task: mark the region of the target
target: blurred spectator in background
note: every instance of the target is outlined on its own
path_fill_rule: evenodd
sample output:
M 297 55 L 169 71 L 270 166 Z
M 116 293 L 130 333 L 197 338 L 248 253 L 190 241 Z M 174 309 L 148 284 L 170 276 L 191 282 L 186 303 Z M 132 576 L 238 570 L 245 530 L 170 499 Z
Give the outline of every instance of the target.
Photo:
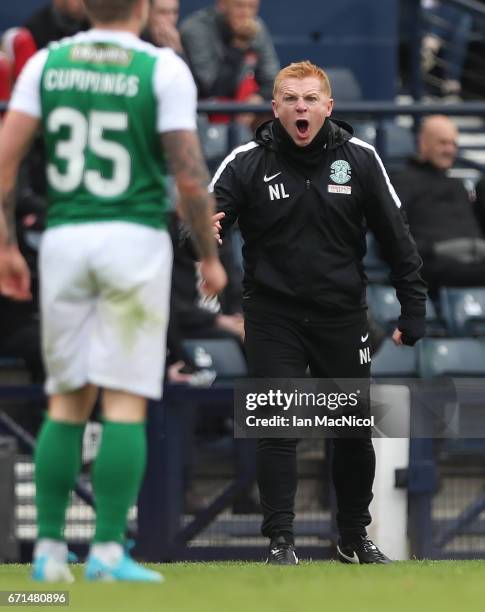
M 485 236 L 485 178 L 481 178 L 476 185 L 475 190 L 475 194 L 476 198 L 475 203 L 475 213 L 480 227 L 483 235 Z M 485 285 L 485 279 L 483 284 Z
M 444 96 L 460 96 L 462 87 L 461 82 L 473 21 L 472 14 L 466 10 L 455 5 L 435 0 L 421 0 L 425 19 L 425 34 L 422 41 L 422 62 L 423 74 L 429 90 L 433 93 Z
M 471 199 L 460 179 L 449 177 L 447 173 L 453 166 L 457 155 L 458 129 L 447 116 L 433 115 L 423 121 L 418 139 L 418 156 L 409 161 L 407 168 L 395 177 L 393 182 L 407 214 L 411 232 L 415 239 L 423 262 L 423 276 L 430 286 L 430 293 L 434 295 L 440 286 L 479 286 L 485 284 L 485 240 L 475 217 Z
M 197 84 L 200 98 L 216 98 L 220 100 L 234 100 L 249 103 L 259 103 L 265 100 L 271 100 L 273 81 L 279 68 L 279 62 L 268 30 L 258 15 L 259 0 L 217 0 L 215 5 L 198 11 L 184 20 L 180 28 L 183 47 Z M 246 114 L 238 116 L 238 121 L 250 126 L 254 119 L 254 114 Z
M 179 0 L 152 0 L 147 29 L 143 37 L 146 40 L 159 47 L 170 47 L 180 55 L 184 54 L 180 35 L 177 29 L 177 23 L 179 16 Z
M 33 14 L 24 25 L 32 34 L 38 49 L 45 47 L 49 42 L 57 40 L 67 36 L 71 36 L 79 31 L 88 29 L 89 25 L 86 16 L 85 8 L 83 0 L 52 0 L 52 2 Z
M 223 296 L 209 299 L 204 296 L 200 290 L 200 276 L 198 272 L 198 265 L 184 246 L 180 243 L 179 232 L 179 221 L 174 213 L 171 218 L 169 230 L 172 238 L 174 254 L 171 300 L 171 322 L 176 327 L 181 338 L 231 338 L 236 340 L 242 345 L 244 338 L 244 323 L 242 315 L 241 292 L 241 272 L 237 269 L 232 252 L 230 240 L 225 241 L 219 252 L 223 264 L 226 270 L 229 283 L 236 286 L 237 290 L 229 291 L 230 296 Z

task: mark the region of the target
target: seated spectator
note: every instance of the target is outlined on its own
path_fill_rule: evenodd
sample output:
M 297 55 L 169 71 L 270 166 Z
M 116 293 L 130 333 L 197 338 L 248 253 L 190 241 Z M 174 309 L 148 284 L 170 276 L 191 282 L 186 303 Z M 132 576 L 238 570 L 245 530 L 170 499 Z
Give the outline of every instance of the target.
M 179 15 L 179 0 L 152 0 L 147 28 L 142 38 L 159 47 L 167 47 L 171 48 L 180 55 L 184 54 L 180 36 L 177 28 L 177 23 Z
M 475 190 L 476 197 L 475 206 L 475 214 L 483 235 L 485 235 L 485 178 L 481 178 L 476 185 Z
M 172 238 L 174 253 L 171 300 L 171 314 L 170 329 L 172 338 L 176 335 L 180 338 L 232 338 L 236 340 L 242 345 L 244 337 L 244 324 L 241 312 L 241 295 L 240 291 L 233 293 L 230 300 L 226 300 L 223 312 L 218 298 L 208 299 L 203 296 L 199 290 L 198 265 L 180 242 L 178 218 L 174 214 L 171 219 L 169 230 Z M 220 252 L 221 259 L 228 275 L 228 286 L 235 285 L 240 286 L 240 279 L 234 263 L 229 239 Z M 221 300 L 224 301 L 225 296 L 221 295 Z
M 48 43 L 74 34 L 80 31 L 88 29 L 89 24 L 86 18 L 85 8 L 83 0 L 52 0 L 52 2 L 42 8 L 31 16 L 24 25 L 32 34 L 38 49 L 45 47 Z
M 422 64 L 425 79 L 431 92 L 435 92 L 443 96 L 459 96 L 461 92 L 461 81 L 473 20 L 472 14 L 466 10 L 452 4 L 435 0 L 422 0 L 423 11 L 428 23 L 422 42 Z
M 265 100 L 271 100 L 274 78 L 279 68 L 279 62 L 270 35 L 263 22 L 258 18 L 259 0 L 217 0 L 215 6 L 204 8 L 185 19 L 180 28 L 183 47 L 198 87 L 200 98 L 215 98 L 223 100 L 234 100 L 249 103 L 259 103 Z M 251 125 L 255 116 L 246 114 L 238 117 L 239 121 L 245 125 Z
M 411 232 L 415 239 L 424 264 L 423 275 L 430 285 L 430 293 L 435 293 L 440 286 L 479 286 L 485 284 L 485 240 L 475 217 L 471 199 L 461 180 L 449 177 L 447 171 L 451 169 L 456 159 L 458 130 L 451 120 L 445 116 L 433 115 L 423 121 L 418 140 L 418 157 L 410 160 L 406 169 L 395 177 L 393 182 L 407 215 Z

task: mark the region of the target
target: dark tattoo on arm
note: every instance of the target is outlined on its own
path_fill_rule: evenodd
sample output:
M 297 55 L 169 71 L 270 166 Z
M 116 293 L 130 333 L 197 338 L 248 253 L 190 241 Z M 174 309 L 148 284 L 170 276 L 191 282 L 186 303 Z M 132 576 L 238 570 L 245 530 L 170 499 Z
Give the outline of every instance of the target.
M 214 211 L 214 201 L 207 189 L 209 178 L 208 172 L 203 158 L 198 138 L 195 132 L 185 131 L 175 131 L 162 134 L 162 144 L 169 163 L 169 167 L 175 178 L 181 196 L 183 211 L 190 226 L 196 249 L 201 258 L 206 258 L 215 255 L 217 248 L 212 226 L 211 215 Z
M 5 244 L 8 246 L 15 244 L 17 240 L 16 235 L 15 208 L 15 190 L 13 189 L 2 195 L 2 204 L 5 228 L 4 226 L 5 234 Z

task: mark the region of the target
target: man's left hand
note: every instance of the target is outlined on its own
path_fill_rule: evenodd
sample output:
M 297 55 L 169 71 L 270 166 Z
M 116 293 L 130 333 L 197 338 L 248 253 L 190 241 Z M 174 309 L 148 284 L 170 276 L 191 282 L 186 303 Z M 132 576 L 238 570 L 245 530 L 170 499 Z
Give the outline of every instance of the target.
M 426 327 L 426 323 L 424 315 L 415 317 L 401 316 L 398 323 L 398 327 L 394 332 L 392 337 L 395 344 L 400 345 L 414 346 L 418 340 L 419 340 L 425 335 Z

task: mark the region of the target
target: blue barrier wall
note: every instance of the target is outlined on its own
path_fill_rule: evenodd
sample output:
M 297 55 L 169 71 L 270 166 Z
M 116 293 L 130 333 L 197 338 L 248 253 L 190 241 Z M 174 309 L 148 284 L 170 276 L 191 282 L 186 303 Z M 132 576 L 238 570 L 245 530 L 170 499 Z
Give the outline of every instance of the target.
M 365 98 L 371 100 L 388 100 L 394 97 L 397 79 L 398 59 L 398 42 L 399 0 L 340 0 L 336 3 L 318 0 L 261 0 L 261 13 L 273 36 L 282 65 L 303 59 L 309 59 L 327 68 L 337 66 L 350 68 L 357 77 Z M 23 0 L 17 3 L 1 2 L 0 15 L 0 31 L 21 23 L 37 8 L 45 4 L 47 0 Z M 182 18 L 197 9 L 208 5 L 213 0 L 180 0 Z

